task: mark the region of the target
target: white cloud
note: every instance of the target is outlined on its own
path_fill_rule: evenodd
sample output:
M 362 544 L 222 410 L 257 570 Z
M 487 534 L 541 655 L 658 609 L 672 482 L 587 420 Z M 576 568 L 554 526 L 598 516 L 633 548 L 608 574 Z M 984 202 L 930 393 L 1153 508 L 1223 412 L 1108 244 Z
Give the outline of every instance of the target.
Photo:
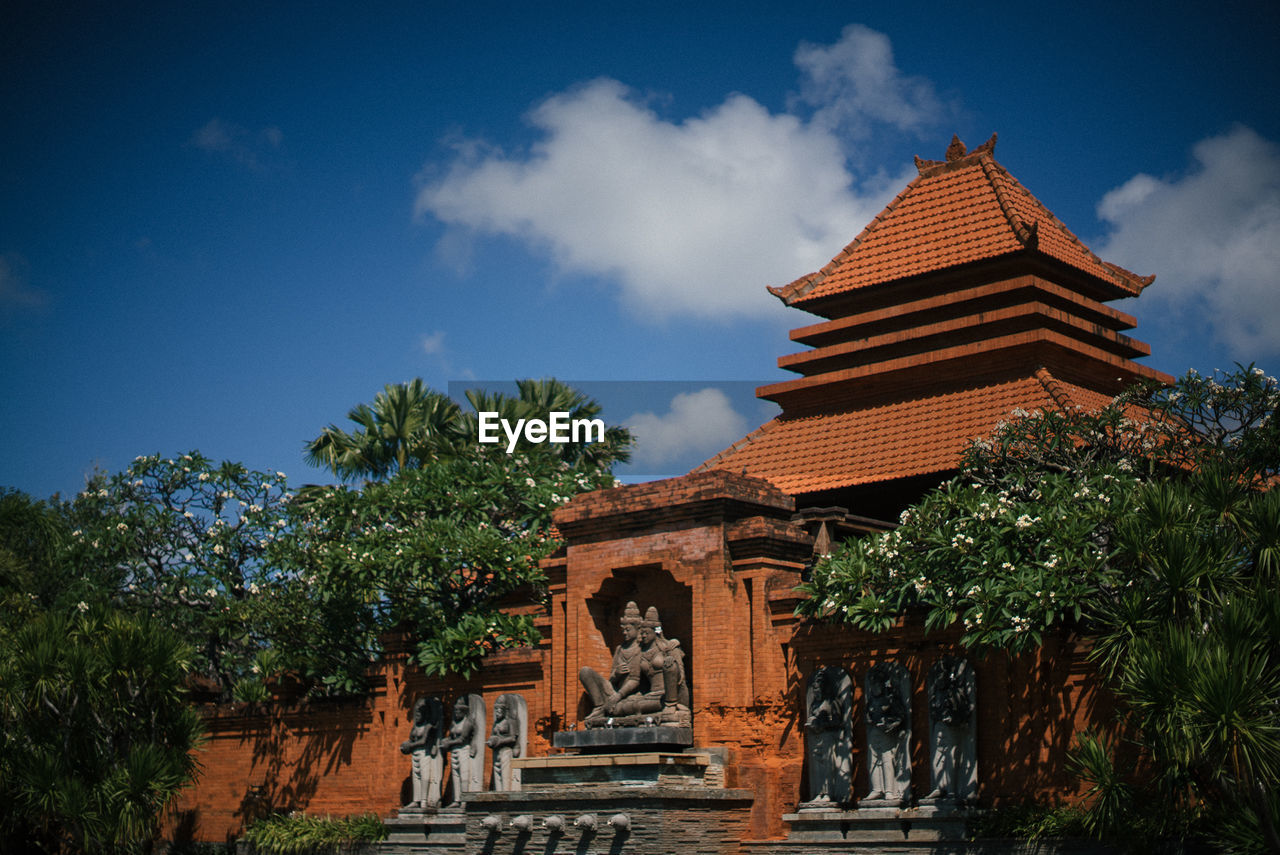
M 43 292 L 29 286 L 19 269 L 24 266 L 20 259 L 0 256 L 0 311 L 16 311 L 22 309 L 38 308 L 46 303 L 47 295 Z
M 817 109 L 813 120 L 820 125 L 841 130 L 858 138 L 867 137 L 874 123 L 883 123 L 903 131 L 918 132 L 935 122 L 943 109 L 931 83 L 926 78 L 903 76 L 896 66 L 890 41 L 886 35 L 856 23 L 844 28 L 840 40 L 829 46 L 802 43 L 795 53 L 794 62 L 804 73 L 800 98 Z
M 817 108 L 811 118 L 772 112 L 747 95 L 735 94 L 697 116 L 674 123 L 660 116 L 641 98 L 616 80 L 600 79 L 548 98 L 528 115 L 540 138 L 527 151 L 507 153 L 467 139 L 457 145 L 454 162 L 423 184 L 415 210 L 470 232 L 511 236 L 547 251 L 562 272 L 606 277 L 618 283 L 626 303 L 651 317 L 678 314 L 717 318 L 765 315 L 778 310 L 776 301 L 763 290 L 820 268 L 866 224 L 914 172 L 909 166 L 894 176 L 854 177 L 838 126 L 885 124 L 912 131 L 924 125 L 938 104 L 926 82 L 903 78 L 894 66 L 887 37 L 861 27 L 850 27 L 832 47 L 802 45 L 795 58 L 803 73 L 802 101 Z
M 625 420 L 636 439 L 632 462 L 642 465 L 663 465 L 696 453 L 699 462 L 742 438 L 750 428 L 745 417 L 734 410 L 727 395 L 717 388 L 707 388 L 694 392 L 677 394 L 672 400 L 668 411 L 661 415 L 650 412 L 638 413 Z
M 423 352 L 429 355 L 439 355 L 443 353 L 445 348 L 444 341 L 446 331 L 438 330 L 422 337 L 420 344 Z
M 1234 356 L 1246 361 L 1280 353 L 1280 194 L 1280 146 L 1239 125 L 1222 135 L 1202 140 L 1193 149 L 1195 164 L 1186 175 L 1162 178 L 1139 174 L 1102 197 L 1097 214 L 1112 227 L 1108 238 L 1096 248 L 1101 256 L 1140 273 L 1157 273 L 1157 280 L 1144 294 L 1142 301 L 1146 308 L 1161 308 L 1184 321 L 1207 320 Z
M 253 131 L 247 128 L 215 117 L 195 132 L 189 140 L 189 144 L 204 151 L 227 156 L 245 166 L 255 169 L 263 167 L 262 158 L 268 151 L 280 148 L 284 138 L 281 129 L 275 126 L 268 126 L 258 131 Z

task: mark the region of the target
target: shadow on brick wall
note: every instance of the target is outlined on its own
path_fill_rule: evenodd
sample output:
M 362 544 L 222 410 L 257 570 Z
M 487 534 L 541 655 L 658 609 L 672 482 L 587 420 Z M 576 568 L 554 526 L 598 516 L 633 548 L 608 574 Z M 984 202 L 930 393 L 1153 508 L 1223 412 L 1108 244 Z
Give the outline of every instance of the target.
M 267 814 L 308 809 L 321 781 L 353 763 L 353 747 L 370 728 L 374 713 L 368 699 L 311 701 L 264 716 L 254 717 L 255 726 L 242 734 L 241 745 L 249 744 L 252 757 L 250 783 L 235 814 L 245 825 Z

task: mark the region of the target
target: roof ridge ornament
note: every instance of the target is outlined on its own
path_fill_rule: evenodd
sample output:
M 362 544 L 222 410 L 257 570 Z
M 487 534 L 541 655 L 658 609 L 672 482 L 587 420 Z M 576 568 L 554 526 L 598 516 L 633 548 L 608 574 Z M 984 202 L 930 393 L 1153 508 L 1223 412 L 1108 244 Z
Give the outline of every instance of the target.
M 1039 220 L 1033 220 L 1028 227 L 1016 214 L 1011 213 L 1011 218 L 1017 221 L 1013 223 L 1017 237 L 1024 245 L 1028 249 L 1034 250 L 1039 248 Z
M 998 135 L 994 132 L 987 141 L 971 150 L 954 134 L 945 154 L 948 163 L 957 161 L 968 157 L 986 154 L 993 154 Z
M 988 154 L 993 155 L 998 136 L 994 131 L 989 139 L 969 152 L 970 155 L 975 155 Z
M 914 157 L 915 165 L 920 175 L 924 175 L 938 168 L 984 155 L 993 155 L 994 149 L 997 139 L 997 134 L 993 133 L 989 139 L 982 144 L 970 150 L 957 134 L 953 134 L 952 139 L 945 152 L 945 160 L 941 161 L 924 159 L 918 156 Z

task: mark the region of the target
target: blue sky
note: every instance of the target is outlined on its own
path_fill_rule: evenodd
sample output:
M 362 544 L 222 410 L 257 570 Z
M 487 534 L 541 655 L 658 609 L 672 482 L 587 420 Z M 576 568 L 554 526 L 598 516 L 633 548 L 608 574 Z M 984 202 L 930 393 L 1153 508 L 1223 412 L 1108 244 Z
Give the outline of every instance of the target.
M 288 474 L 294 484 L 324 479 L 302 461 L 302 444 L 387 384 L 420 376 L 435 387 L 529 376 L 600 382 L 607 415 L 643 427 L 638 475 L 682 471 L 768 417 L 740 391 L 783 376 L 774 360 L 793 349 L 785 333 L 809 320 L 763 291 L 822 266 L 912 177 L 912 154 L 938 159 L 954 131 L 973 146 L 998 131 L 997 159 L 1103 257 L 1159 279 L 1130 310 L 1158 368 L 1174 373 L 1253 361 L 1273 372 L 1280 361 L 1280 63 L 1280 13 L 1273 3 L 1218 3 L 1154 16 L 1145 3 L 1004 4 L 774 3 L 517 3 L 309 4 L 15 2 L 0 10 L 0 423 L 0 482 L 40 496 L 75 493 L 93 467 L 118 470 L 139 454 L 192 450 Z M 746 381 L 717 396 L 710 381 Z

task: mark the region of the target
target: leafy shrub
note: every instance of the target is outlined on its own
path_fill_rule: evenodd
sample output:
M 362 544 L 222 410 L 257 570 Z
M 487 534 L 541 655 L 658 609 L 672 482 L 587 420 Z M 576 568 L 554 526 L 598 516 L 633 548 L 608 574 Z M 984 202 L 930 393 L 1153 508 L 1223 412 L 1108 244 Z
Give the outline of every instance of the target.
M 12 647 L 0 648 L 0 851 L 113 852 L 136 851 L 153 840 L 161 816 L 173 797 L 196 776 L 196 763 L 192 751 L 201 736 L 201 722 L 186 700 L 182 688 L 190 653 L 172 632 L 148 620 L 82 604 L 68 615 L 53 612 L 40 615 L 14 632 Z
M 246 829 L 243 839 L 250 843 L 256 852 L 266 855 L 302 855 L 306 853 L 332 852 L 344 844 L 374 842 L 386 839 L 389 833 L 376 814 L 370 813 L 340 818 L 310 816 L 304 813 L 292 813 L 287 815 L 277 814 L 259 820 Z
M 1029 803 L 1003 807 L 988 811 L 971 818 L 968 823 L 968 832 L 971 839 L 1016 838 L 1037 840 L 1049 838 L 1077 837 L 1087 837 L 1083 811 L 1072 806 Z

